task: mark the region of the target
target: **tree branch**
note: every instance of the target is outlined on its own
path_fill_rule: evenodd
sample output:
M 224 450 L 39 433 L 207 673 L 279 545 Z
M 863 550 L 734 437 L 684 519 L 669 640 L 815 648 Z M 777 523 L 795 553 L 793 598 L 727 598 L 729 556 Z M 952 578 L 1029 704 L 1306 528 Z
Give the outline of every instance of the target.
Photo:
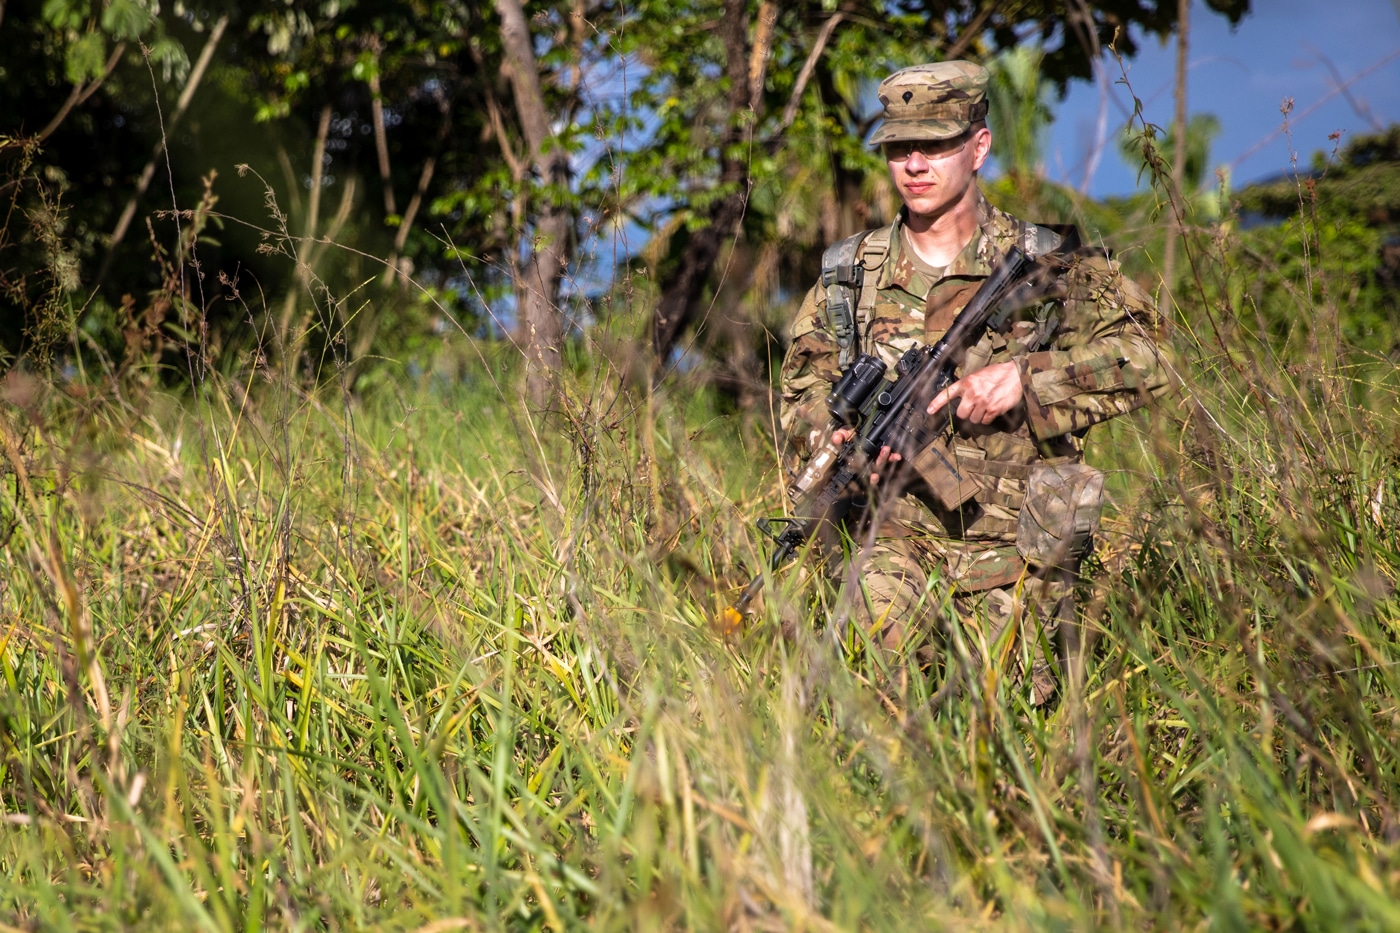
M 725 135 L 733 135 L 734 121 L 749 101 L 748 73 L 745 67 L 747 52 L 746 4 L 740 0 L 725 0 L 723 17 L 719 25 L 719 30 L 726 54 L 726 70 L 729 81 L 729 97 L 730 109 L 729 131 Z
M 324 178 L 324 158 L 332 112 L 332 105 L 328 103 L 323 106 L 313 149 L 311 168 L 311 183 L 304 235 L 308 240 L 315 236 L 319 220 L 320 195 Z
M 74 108 L 84 103 L 112 73 L 125 49 L 125 42 L 116 44 L 106 63 L 102 74 L 86 85 L 76 85 L 59 111 L 39 133 L 36 138 L 40 143 L 48 138 L 67 117 Z M 4 11 L 0 5 L 0 12 Z
M 1094 140 L 1085 162 L 1084 174 L 1074 204 L 1076 212 L 1088 194 L 1090 185 L 1106 145 L 1109 92 L 1108 80 L 1102 61 L 1102 49 L 1096 27 L 1086 0 L 1072 0 L 1074 9 L 1067 12 L 1066 21 L 1074 30 L 1090 61 L 1092 73 L 1099 90 L 1099 100 L 1097 109 Z
M 945 55 L 945 60 L 954 60 L 959 58 L 982 31 L 986 23 L 999 6 L 993 2 L 982 8 L 968 25 L 960 31 L 953 45 L 949 47 Z
M 818 62 L 835 28 L 844 18 L 845 14 L 838 11 L 824 22 L 815 39 L 812 47 L 799 73 L 781 119 L 777 136 L 789 127 L 795 118 L 802 97 Z
M 583 0 L 574 0 L 569 17 L 569 27 L 573 64 L 569 85 L 569 101 L 567 117 L 571 122 L 582 98 L 580 94 L 584 73 L 583 62 L 583 48 L 588 24 Z
M 483 89 L 490 128 L 500 147 L 502 155 L 511 173 L 512 179 L 518 183 L 525 179 L 526 167 L 522 159 L 514 150 L 507 135 L 500 107 L 490 83 L 483 81 Z M 478 70 L 485 68 L 485 61 L 479 49 L 472 43 L 466 43 L 467 47 Z M 501 68 L 501 75 L 509 82 L 509 62 L 503 62 Z
M 323 106 L 312 156 L 311 189 L 309 195 L 303 236 L 296 259 L 296 269 L 297 279 L 303 288 L 309 288 L 312 280 L 311 260 L 313 240 L 318 223 L 324 167 L 323 160 L 333 107 L 328 103 Z M 293 337 L 291 329 L 298 293 L 297 289 L 289 289 L 285 297 L 278 328 L 278 333 L 285 361 L 292 366 L 300 353 L 302 338 L 301 328 Z
M 1312 46 L 1312 50 L 1327 69 L 1333 78 L 1334 86 L 1342 95 L 1358 118 L 1370 124 L 1372 130 L 1378 133 L 1384 132 L 1384 126 L 1377 118 L 1368 105 L 1354 96 L 1349 89 L 1349 82 L 1344 80 L 1332 60 L 1316 47 Z
M 496 6 L 502 21 L 502 38 L 510 65 L 509 77 L 515 97 L 517 113 L 529 148 L 532 161 L 547 184 L 563 180 L 555 177 L 561 168 L 567 171 L 566 161 L 562 166 L 558 157 L 544 158 L 544 149 L 552 134 L 530 35 L 520 0 L 496 0 Z
M 417 187 L 405 211 L 396 234 L 393 250 L 386 275 L 386 282 L 392 284 L 396 276 L 401 273 L 407 278 L 408 272 L 399 268 L 401 254 L 412 226 L 435 171 L 436 160 L 448 135 L 451 125 L 451 102 L 444 97 L 439 102 L 442 116 L 433 153 L 425 162 L 421 171 Z
M 384 119 L 382 94 L 379 73 L 380 49 L 377 38 L 374 45 L 374 69 L 370 78 L 372 122 L 379 167 L 383 188 L 383 196 L 386 215 L 393 215 L 397 212 L 391 177 L 391 170 Z
M 168 123 L 161 127 L 161 136 L 154 148 L 151 156 L 138 179 L 136 189 L 128 199 L 111 236 L 104 261 L 98 276 L 98 283 L 104 280 L 113 260 L 116 248 L 124 238 L 135 215 L 140 199 L 145 193 L 153 178 L 159 158 L 165 150 L 169 133 L 174 129 L 186 111 L 229 22 L 229 16 L 225 13 L 216 22 L 196 62 L 189 75 Z
M 553 145 L 546 154 L 546 147 L 553 136 L 529 29 L 520 0 L 494 0 L 501 23 L 501 39 L 510 67 L 510 78 L 518 116 L 530 153 L 531 161 L 547 191 L 536 214 L 534 237 L 528 264 L 517 274 L 515 284 L 520 307 L 523 335 L 527 344 L 526 373 L 527 390 L 534 405 L 541 406 L 547 400 L 554 374 L 562 367 L 562 327 L 558 306 L 560 284 L 568 262 L 572 220 L 567 210 L 555 200 L 559 196 L 548 189 L 566 188 L 569 181 L 569 156 L 562 145 Z
M 1190 0 L 1178 0 L 1177 49 L 1177 68 L 1175 89 L 1174 144 L 1171 170 L 1171 216 L 1167 225 L 1166 241 L 1163 253 L 1163 304 L 1169 313 L 1163 317 L 1164 324 L 1170 320 L 1174 294 L 1175 263 L 1179 237 L 1184 236 L 1185 182 L 1185 167 L 1187 120 L 1188 56 L 1190 25 Z
M 501 151 L 513 178 L 517 182 L 522 181 L 526 175 L 527 167 L 522 159 L 514 150 L 507 135 L 502 115 L 494 94 L 488 88 L 486 95 L 487 112 L 493 135 L 497 138 Z
M 660 283 L 661 294 L 654 311 L 652 325 L 654 380 L 659 382 L 667 370 L 671 353 L 679 336 L 696 315 L 700 298 L 714 268 L 725 242 L 737 236 L 747 207 L 748 185 L 746 161 L 734 153 L 746 131 L 740 117 L 749 104 L 746 37 L 747 29 L 745 0 L 725 0 L 723 18 L 718 28 L 726 53 L 725 74 L 729 81 L 728 108 L 725 118 L 725 129 L 719 141 L 720 183 L 728 192 L 710 207 L 709 223 L 690 237 L 675 267 Z
M 772 0 L 763 0 L 760 6 L 754 41 L 749 60 L 748 71 L 749 109 L 755 113 L 759 111 L 778 13 L 777 4 Z

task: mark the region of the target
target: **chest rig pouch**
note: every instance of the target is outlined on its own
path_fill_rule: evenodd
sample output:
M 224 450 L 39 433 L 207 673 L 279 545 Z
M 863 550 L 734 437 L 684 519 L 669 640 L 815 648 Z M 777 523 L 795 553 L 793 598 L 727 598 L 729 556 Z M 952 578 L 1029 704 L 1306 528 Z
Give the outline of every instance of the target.
M 826 313 L 839 349 L 838 367 L 844 372 L 854 359 L 877 298 L 877 288 L 867 286 L 867 274 L 877 274 L 890 252 L 892 227 L 886 226 L 855 234 L 829 246 L 822 255 L 821 281 L 826 293 Z M 1071 236 L 1077 244 L 1077 231 L 1072 226 L 1042 225 L 1022 221 L 1016 233 L 1017 245 L 1032 258 L 1056 250 Z
M 1029 474 L 1023 501 L 1004 504 L 1019 511 L 1015 537 L 1023 559 L 1042 564 L 1073 564 L 1085 553 L 1098 527 L 1102 506 L 1103 474 L 1081 463 L 1045 464 L 1002 463 L 958 457 L 948 438 L 939 438 L 925 448 L 912 465 L 939 504 L 950 512 L 987 493 L 968 473 L 998 476 L 1005 470 Z M 851 367 L 879 292 L 867 275 L 877 276 L 890 251 L 891 227 L 884 227 L 854 235 L 829 246 L 823 253 L 821 279 L 826 292 L 826 313 L 839 349 L 839 365 L 843 372 Z M 1022 221 L 1015 232 L 1015 243 L 1031 257 L 1078 245 L 1078 231 L 1073 226 L 1041 225 Z M 1024 349 L 1036 350 L 1052 341 L 1058 321 L 1052 316 L 1038 313 L 1034 332 L 1019 339 Z M 1007 312 L 988 322 L 993 336 L 984 353 L 1007 344 L 999 332 L 1006 322 Z M 970 361 L 985 365 L 988 360 Z

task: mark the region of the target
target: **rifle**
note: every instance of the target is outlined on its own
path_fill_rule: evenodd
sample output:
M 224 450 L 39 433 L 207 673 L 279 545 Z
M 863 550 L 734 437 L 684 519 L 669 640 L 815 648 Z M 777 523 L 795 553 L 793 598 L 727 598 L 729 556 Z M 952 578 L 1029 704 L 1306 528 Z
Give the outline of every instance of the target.
M 989 327 L 999 328 L 1009 316 L 1046 296 L 1057 272 L 1079 248 L 1078 236 L 1071 231 L 1055 250 L 1033 259 L 1017 246 L 1009 250 L 934 346 L 912 346 L 897 363 L 895 381 L 881 390 L 887 366 L 870 353 L 859 356 L 836 383 L 826 402 L 831 421 L 827 434 L 839 427 L 857 428 L 856 433 L 838 449 L 828 442 L 818 449 L 787 490 L 797 517 L 762 518 L 757 527 L 776 542 L 767 569 L 774 573 L 804 546 L 823 522 L 841 518 L 839 504 L 850 501 L 847 491 L 857 479 L 865 476 L 884 446 L 908 461 L 947 510 L 961 506 L 977 492 L 976 481 L 959 471 L 944 438 L 950 431 L 955 405 L 948 405 L 933 419 L 925 413 L 930 402 L 955 381 L 955 370 L 968 349 L 978 342 Z M 728 632 L 738 628 L 749 604 L 764 586 L 764 573 L 760 572 L 745 586 L 735 604 L 722 612 L 721 627 Z

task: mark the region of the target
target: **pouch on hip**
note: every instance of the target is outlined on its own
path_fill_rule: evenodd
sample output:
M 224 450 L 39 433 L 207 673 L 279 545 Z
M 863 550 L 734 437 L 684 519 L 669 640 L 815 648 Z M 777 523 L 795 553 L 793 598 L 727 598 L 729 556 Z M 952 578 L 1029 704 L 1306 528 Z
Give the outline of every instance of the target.
M 1026 498 L 1018 516 L 1016 542 L 1017 550 L 1027 562 L 1044 566 L 1069 566 L 1078 561 L 1086 552 L 1099 526 L 1102 512 L 1104 475 L 1098 470 L 1082 463 L 1040 464 L 1034 466 L 1027 482 Z

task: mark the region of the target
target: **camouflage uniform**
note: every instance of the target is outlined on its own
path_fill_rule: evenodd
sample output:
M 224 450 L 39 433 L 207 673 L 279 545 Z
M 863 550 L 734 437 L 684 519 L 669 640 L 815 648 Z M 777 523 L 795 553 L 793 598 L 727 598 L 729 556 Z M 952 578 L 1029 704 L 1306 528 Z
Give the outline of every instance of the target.
M 988 365 L 1014 360 L 1020 372 L 1025 406 L 985 426 L 958 422 L 952 448 L 959 469 L 974 476 L 979 492 L 959 509 L 944 510 L 915 483 L 895 502 L 886 502 L 868 524 L 875 529 L 873 545 L 862 547 L 857 569 L 864 583 L 858 599 L 851 599 L 853 614 L 886 648 L 897 649 L 923 639 L 935 626 L 945 592 L 969 631 L 971 649 L 985 657 L 1012 620 L 1033 620 L 1039 627 L 1023 630 L 1024 644 L 1053 643 L 1059 622 L 1072 614 L 1072 585 L 1078 562 L 1078 545 L 1050 553 L 1023 529 L 1040 513 L 1026 509 L 1028 483 L 1055 495 L 1058 475 L 1078 476 L 1083 431 L 1102 420 L 1134 410 L 1169 388 L 1172 372 L 1153 340 L 1158 320 L 1152 299 L 1104 255 L 1077 258 L 1058 283 L 1059 299 L 1025 310 L 969 350 L 958 377 Z M 875 289 L 873 306 L 856 323 L 860 352 L 875 353 L 891 368 L 910 346 L 936 342 L 999 259 L 1014 245 L 1026 245 L 1036 229 L 991 206 L 979 195 L 979 232 L 941 273 L 921 268 L 902 239 L 900 218 L 888 227 L 888 255 L 864 255 L 865 289 Z M 781 373 L 781 425 L 786 437 L 785 464 L 790 472 L 811 454 L 809 432 L 829 426 L 824 400 L 840 373 L 839 350 L 827 312 L 826 289 L 819 283 L 807 295 L 792 326 L 791 342 Z M 1054 689 L 1041 654 L 1037 651 L 1036 701 Z

